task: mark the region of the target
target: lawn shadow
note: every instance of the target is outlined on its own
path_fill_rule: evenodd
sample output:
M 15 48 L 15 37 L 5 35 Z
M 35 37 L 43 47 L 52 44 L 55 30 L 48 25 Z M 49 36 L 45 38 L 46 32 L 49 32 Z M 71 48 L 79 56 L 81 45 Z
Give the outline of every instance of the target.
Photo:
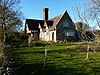
M 44 53 L 44 49 L 43 51 L 44 48 L 30 48 L 29 50 L 29 48 L 25 50 L 25 46 L 24 48 L 21 48 L 17 50 L 17 48 L 15 52 L 14 50 L 15 54 L 31 54 L 36 53 L 40 54 Z
M 58 68 L 54 66 L 49 66 L 43 67 L 43 63 L 38 63 L 34 64 L 26 64 L 17 71 L 17 74 L 20 75 L 90 75 L 91 74 L 96 75 L 100 75 L 100 71 L 99 73 L 100 69 L 99 67 L 91 67 L 93 72 L 91 73 L 92 72 L 87 72 L 85 69 L 81 68 L 73 68 L 75 67 L 71 68 L 73 67 L 68 67 L 64 68 L 60 67 Z
M 39 63 L 33 64 L 29 63 L 25 63 L 21 68 L 16 71 L 17 73 L 17 75 L 31 75 L 37 73 L 40 69 L 41 71 L 41 66 L 44 64 Z
M 64 49 L 61 49 L 57 50 L 48 50 L 47 63 L 46 67 L 43 67 L 43 61 L 41 62 L 40 63 L 38 59 L 38 62 L 34 62 L 34 64 L 30 63 L 26 63 L 17 71 L 18 75 L 91 75 L 89 74 L 94 75 L 100 75 L 100 66 L 95 67 L 91 66 L 90 65 L 91 61 L 90 64 L 87 60 L 87 64 L 84 60 L 84 63 L 79 61 L 78 62 L 79 58 L 79 57 L 74 57 L 76 56 L 80 53 L 78 51 L 76 54 L 76 51 Z M 37 54 L 44 54 L 44 51 L 40 50 L 40 51 L 24 52 L 19 52 L 22 54 L 28 54 L 32 53 Z M 67 58 L 66 56 L 66 58 L 66 60 L 64 56 L 66 54 Z M 58 61 L 54 59 L 59 59 L 59 61 Z M 58 63 L 61 65 L 56 65 Z M 67 63 L 67 62 L 71 62 L 72 63 Z M 49 55 L 50 57 L 50 58 L 48 57 Z M 82 58 L 80 58 L 80 59 L 84 59 Z M 67 56 L 68 55 L 69 55 L 71 56 Z M 65 54 L 63 55 L 61 54 Z M 94 63 L 93 61 L 92 63 Z M 64 63 L 66 64 L 63 64 Z M 80 65 L 82 66 L 79 66 Z
M 54 44 L 57 46 L 74 46 L 72 45 L 76 46 L 74 45 L 80 45 L 76 43 L 63 43 L 61 44 Z

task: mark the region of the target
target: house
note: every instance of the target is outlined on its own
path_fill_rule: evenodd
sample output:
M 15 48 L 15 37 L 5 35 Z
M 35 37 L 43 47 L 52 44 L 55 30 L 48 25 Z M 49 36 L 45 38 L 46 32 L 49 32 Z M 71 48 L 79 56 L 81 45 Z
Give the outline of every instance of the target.
M 29 43 L 33 40 L 39 40 L 48 41 L 52 41 L 56 42 L 58 40 L 65 40 L 76 41 L 77 39 L 77 32 L 75 26 L 68 13 L 67 12 L 66 10 L 63 14 L 62 14 L 50 19 L 49 20 L 48 11 L 49 9 L 48 8 L 44 8 L 43 11 L 44 19 L 42 20 L 30 19 L 26 19 L 25 26 L 25 32 L 28 37 L 28 43 Z

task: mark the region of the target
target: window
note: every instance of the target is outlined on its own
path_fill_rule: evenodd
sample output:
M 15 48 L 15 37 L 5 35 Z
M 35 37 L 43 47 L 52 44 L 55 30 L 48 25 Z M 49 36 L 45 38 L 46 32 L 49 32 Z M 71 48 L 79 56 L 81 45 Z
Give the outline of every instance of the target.
M 74 32 L 72 31 L 68 31 L 70 32 L 65 32 L 65 36 L 74 36 Z
M 63 25 L 64 27 L 68 27 L 69 25 L 70 24 L 66 21 L 63 21 Z
M 42 33 L 40 33 L 40 36 L 42 36 Z
M 49 32 L 46 32 L 47 37 L 49 34 Z

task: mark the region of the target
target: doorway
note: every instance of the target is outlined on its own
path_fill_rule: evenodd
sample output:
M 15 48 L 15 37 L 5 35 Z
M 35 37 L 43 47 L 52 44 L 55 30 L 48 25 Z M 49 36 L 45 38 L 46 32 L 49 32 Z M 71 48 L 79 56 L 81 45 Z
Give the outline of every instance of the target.
M 52 41 L 54 41 L 54 31 L 52 34 Z

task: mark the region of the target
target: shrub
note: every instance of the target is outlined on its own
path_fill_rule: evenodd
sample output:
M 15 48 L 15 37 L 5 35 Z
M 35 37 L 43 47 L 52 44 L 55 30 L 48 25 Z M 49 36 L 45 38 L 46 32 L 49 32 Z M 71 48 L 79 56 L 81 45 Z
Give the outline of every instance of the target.
M 34 41 L 30 43 L 29 46 L 46 46 L 48 43 L 45 41 Z
M 0 67 L 2 64 L 2 59 L 3 61 L 2 56 L 2 46 L 3 48 L 2 43 L 0 40 Z
M 13 45 L 13 47 L 24 47 L 28 45 L 26 40 L 20 39 L 18 40 L 14 40 Z

